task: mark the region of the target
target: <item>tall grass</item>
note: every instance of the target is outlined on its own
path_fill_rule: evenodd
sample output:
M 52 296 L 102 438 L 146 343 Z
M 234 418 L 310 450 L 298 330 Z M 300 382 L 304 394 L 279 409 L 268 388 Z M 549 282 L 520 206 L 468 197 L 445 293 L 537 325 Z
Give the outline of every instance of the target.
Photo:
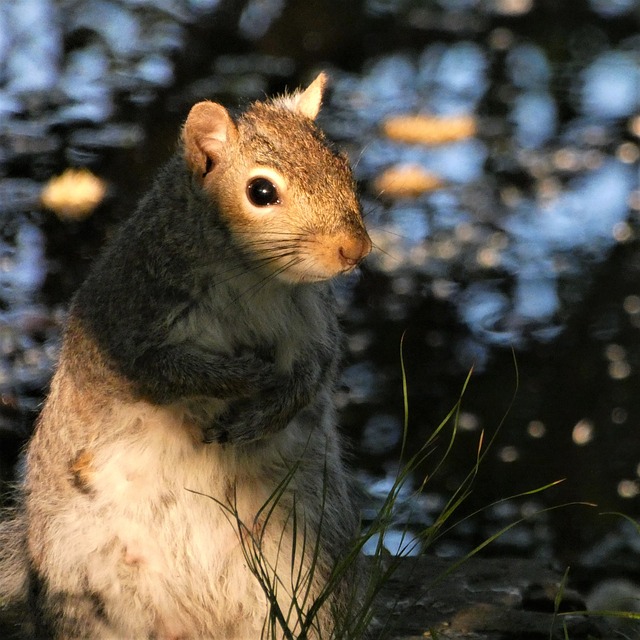
M 457 520 L 453 518 L 469 496 L 481 465 L 496 439 L 508 415 L 518 390 L 518 370 L 514 355 L 515 386 L 504 415 L 491 437 L 485 438 L 484 431 L 480 434 L 475 459 L 469 471 L 433 523 L 417 532 L 409 532 L 408 524 L 403 531 L 397 555 L 393 556 L 385 549 L 385 536 L 395 527 L 398 504 L 422 493 L 430 479 L 436 475 L 452 451 L 458 432 L 458 422 L 464 396 L 474 372 L 470 370 L 463 383 L 457 402 L 417 452 L 408 455 L 407 448 L 410 414 L 403 344 L 401 340 L 400 349 L 404 418 L 400 458 L 402 462 L 385 499 L 371 522 L 364 526 L 347 551 L 332 567 L 322 566 L 320 550 L 323 538 L 323 522 L 313 531 L 309 530 L 294 501 L 282 526 L 283 541 L 287 526 L 293 533 L 293 546 L 282 545 L 282 556 L 273 566 L 264 552 L 264 532 L 276 516 L 277 508 L 302 461 L 292 466 L 250 525 L 243 522 L 234 503 L 220 504 L 235 527 L 247 565 L 263 589 L 268 605 L 262 639 L 267 640 L 343 640 L 382 639 L 388 636 L 390 620 L 395 607 L 385 609 L 384 618 L 376 617 L 376 602 L 384 586 L 403 561 L 403 556 L 424 551 L 464 521 L 477 515 L 478 511 Z M 461 558 L 453 560 L 446 570 L 433 578 L 423 589 L 430 589 L 512 528 L 540 514 L 561 507 L 550 507 L 514 521 L 489 537 Z M 439 458 L 431 461 L 433 471 L 413 488 L 414 477 L 437 452 L 436 441 L 446 435 L 449 428 L 446 444 Z M 560 480 L 488 504 L 485 509 L 508 500 L 530 496 L 545 491 L 558 484 Z M 555 603 L 554 626 L 560 618 L 559 608 L 567 575 L 566 573 Z M 367 562 L 363 562 L 363 549 L 376 549 Z M 639 614 L 623 614 L 636 620 Z M 324 509 L 327 492 L 322 497 Z M 424 594 L 416 593 L 416 601 Z M 331 624 L 323 624 L 329 616 Z M 280 597 L 285 590 L 287 598 Z M 588 503 L 571 503 L 592 506 Z

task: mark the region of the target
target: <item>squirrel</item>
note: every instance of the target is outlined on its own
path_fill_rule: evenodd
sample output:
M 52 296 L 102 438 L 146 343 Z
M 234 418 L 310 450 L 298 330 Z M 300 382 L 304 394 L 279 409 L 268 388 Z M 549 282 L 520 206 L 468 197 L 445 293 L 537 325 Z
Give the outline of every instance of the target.
M 357 532 L 358 522 L 338 429 L 333 394 L 341 356 L 341 338 L 331 280 L 354 269 L 372 249 L 347 157 L 332 148 L 316 123 L 328 77 L 322 72 L 305 90 L 254 103 L 235 118 L 221 105 L 207 100 L 192 107 L 183 127 L 178 151 L 159 172 L 151 188 L 103 252 L 72 300 L 57 366 L 45 404 L 26 449 L 19 514 L 2 527 L 5 591 L 27 593 L 35 638 L 254 640 L 263 637 L 335 638 L 337 617 L 349 607 L 350 580 L 329 578 Z

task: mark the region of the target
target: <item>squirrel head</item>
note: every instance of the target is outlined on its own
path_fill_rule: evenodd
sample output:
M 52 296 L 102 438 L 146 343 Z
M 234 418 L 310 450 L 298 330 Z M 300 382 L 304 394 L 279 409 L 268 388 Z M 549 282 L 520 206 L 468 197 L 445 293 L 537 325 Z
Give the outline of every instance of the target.
M 294 283 L 324 280 L 352 270 L 371 250 L 371 241 L 365 229 L 351 169 L 345 156 L 333 150 L 315 123 L 321 104 L 328 77 L 321 72 L 306 89 L 263 102 L 256 102 L 234 121 L 222 105 L 207 101 L 198 103 L 191 109 L 183 129 L 182 140 L 185 161 L 196 183 L 212 206 L 211 214 L 220 216 L 245 254 L 282 279 Z

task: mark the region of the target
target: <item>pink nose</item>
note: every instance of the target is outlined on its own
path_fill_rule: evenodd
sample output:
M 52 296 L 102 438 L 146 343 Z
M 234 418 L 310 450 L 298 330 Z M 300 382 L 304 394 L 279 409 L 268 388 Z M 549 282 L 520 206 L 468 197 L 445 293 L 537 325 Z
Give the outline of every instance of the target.
M 371 250 L 371 240 L 365 232 L 363 235 L 351 236 L 345 238 L 338 250 L 340 262 L 347 268 L 351 268 L 357 265 Z

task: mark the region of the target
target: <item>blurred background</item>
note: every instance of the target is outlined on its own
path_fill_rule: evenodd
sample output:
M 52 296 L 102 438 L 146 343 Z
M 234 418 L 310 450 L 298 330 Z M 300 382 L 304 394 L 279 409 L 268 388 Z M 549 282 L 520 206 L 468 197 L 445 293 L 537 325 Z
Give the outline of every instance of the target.
M 207 97 L 232 106 L 307 83 L 320 68 L 330 72 L 333 88 L 319 121 L 330 137 L 351 155 L 375 249 L 357 276 L 339 286 L 348 342 L 346 366 L 338 397 L 352 461 L 365 493 L 364 519 L 372 517 L 397 474 L 405 416 L 400 352 L 402 339 L 408 394 L 406 459 L 421 449 L 458 401 L 470 371 L 459 414 L 441 430 L 395 506 L 396 529 L 384 541 L 391 552 L 421 552 L 411 535 L 431 524 L 473 469 L 480 444 L 484 456 L 468 497 L 448 524 L 462 520 L 427 549 L 443 557 L 458 557 L 517 519 L 524 521 L 487 547 L 484 553 L 556 560 L 585 588 L 611 576 L 640 580 L 640 530 L 613 511 L 640 518 L 640 0 L 4 0 L 0 5 L 0 471 L 4 488 L 14 478 L 17 456 L 31 430 L 51 374 L 69 299 L 117 222 L 125 218 L 175 147 L 180 125 L 193 102 Z M 518 498 L 511 497 L 562 480 L 558 486 Z

